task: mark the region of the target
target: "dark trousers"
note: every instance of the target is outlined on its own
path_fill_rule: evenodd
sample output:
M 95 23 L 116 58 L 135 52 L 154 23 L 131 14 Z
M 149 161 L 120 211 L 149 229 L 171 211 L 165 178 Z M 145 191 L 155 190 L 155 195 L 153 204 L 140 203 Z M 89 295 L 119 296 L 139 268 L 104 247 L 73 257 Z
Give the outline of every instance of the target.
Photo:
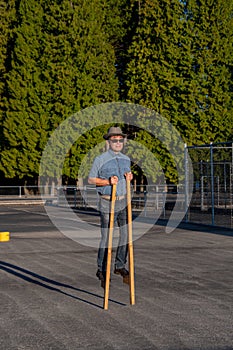
M 116 254 L 115 259 L 115 268 L 119 269 L 125 267 L 127 259 L 128 247 L 128 240 L 127 219 L 127 215 L 126 201 L 125 199 L 121 200 L 115 200 L 114 221 L 114 227 L 119 226 L 119 238 L 117 246 Z M 100 210 L 101 232 L 101 239 L 98 252 L 97 265 L 98 263 L 98 269 L 104 272 L 106 271 L 107 257 L 108 243 L 108 239 L 110 216 L 110 210 L 111 202 L 108 200 L 100 199 Z

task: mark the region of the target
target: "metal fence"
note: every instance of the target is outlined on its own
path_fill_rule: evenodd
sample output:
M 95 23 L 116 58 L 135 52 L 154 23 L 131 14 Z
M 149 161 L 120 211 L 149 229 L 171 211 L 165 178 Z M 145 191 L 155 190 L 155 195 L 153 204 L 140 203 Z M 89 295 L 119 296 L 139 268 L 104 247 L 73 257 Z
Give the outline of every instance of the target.
M 224 142 L 222 143 L 212 143 L 207 145 L 197 146 L 191 146 L 187 147 L 189 155 L 192 161 L 194 181 L 194 187 L 191 201 L 186 218 L 187 221 L 207 224 L 232 228 L 233 226 L 233 142 Z
M 3 200 L 8 198 L 11 199 L 15 198 L 16 199 L 22 199 L 29 198 L 40 199 L 44 197 L 56 197 L 57 195 L 57 189 L 53 186 L 46 186 L 46 191 L 42 191 L 40 190 L 42 189 L 35 185 L 29 185 L 31 186 L 26 185 L 28 186 L 0 186 L 0 200 L 2 199 Z M 44 195 L 40 192 L 46 193 L 48 194 Z
M 155 185 L 145 186 L 144 184 L 142 191 L 142 186 L 136 186 L 136 190 L 132 190 L 131 194 L 132 200 L 132 207 L 135 213 L 143 212 L 143 216 L 152 216 L 156 213 L 160 212 L 165 219 L 166 215 L 166 211 L 168 210 L 168 206 L 172 207 L 175 202 L 176 198 L 177 190 L 177 186 L 171 185 Z M 92 208 L 98 211 L 98 198 L 95 187 L 90 185 L 88 185 L 81 188 L 73 187 L 62 187 L 58 188 L 57 205 L 66 206 L 70 206 L 76 209 L 85 209 Z
M 187 199 L 187 180 L 178 187 L 174 185 L 163 185 L 137 186 L 132 191 L 132 206 L 135 216 L 143 211 L 143 215 L 148 217 L 159 216 L 167 220 L 171 214 L 177 199 L 178 193 L 183 195 L 184 210 L 187 210 L 184 220 L 187 222 L 199 223 L 216 226 L 220 226 L 229 228 L 233 228 L 233 140 L 232 142 L 218 143 L 199 146 L 189 146 L 185 148 L 185 155 L 188 153 L 192 163 L 194 182 L 191 201 L 188 207 L 185 207 L 185 203 L 189 203 Z M 45 204 L 63 206 L 69 206 L 75 209 L 81 209 L 86 210 L 89 208 L 98 209 L 98 200 L 94 186 L 87 185 L 80 188 L 72 186 L 52 187 L 46 187 L 46 191 L 36 186 L 4 186 L 0 186 L 0 201 L 7 198 L 28 199 L 42 199 Z M 185 175 L 185 179 L 190 178 Z
M 0 202 L 11 199 L 22 200 L 43 200 L 45 205 L 68 206 L 74 209 L 78 209 L 87 210 L 91 208 L 98 211 L 98 199 L 95 186 L 89 185 L 81 187 L 67 186 L 39 188 L 36 186 L 30 186 L 26 188 L 23 186 L 0 186 Z M 133 187 L 131 192 L 132 202 L 132 207 L 134 214 L 139 215 L 142 211 L 144 216 L 158 216 L 158 212 L 163 218 L 167 218 L 173 207 L 176 200 L 177 192 L 177 186 L 173 185 L 152 185 L 148 186 L 144 185 Z

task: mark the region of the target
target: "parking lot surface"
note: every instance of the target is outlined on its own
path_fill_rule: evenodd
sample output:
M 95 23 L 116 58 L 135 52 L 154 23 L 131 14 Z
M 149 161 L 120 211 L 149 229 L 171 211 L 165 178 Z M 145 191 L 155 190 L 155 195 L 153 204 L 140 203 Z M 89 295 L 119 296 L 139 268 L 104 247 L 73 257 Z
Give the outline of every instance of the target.
M 121 277 L 111 274 L 109 306 L 108 310 L 103 310 L 104 291 L 95 275 L 97 248 L 84 246 L 63 235 L 51 222 L 42 205 L 6 205 L 0 207 L 0 231 L 9 231 L 11 239 L 7 242 L 0 242 L 0 299 L 1 303 L 0 326 L 0 349 L 9 350 L 66 350 L 89 349 L 124 350 L 128 349 L 195 350 L 228 350 L 233 349 L 233 232 L 225 229 L 183 224 L 169 234 L 165 233 L 165 227 L 162 221 L 155 225 L 139 239 L 134 242 L 136 305 L 129 305 L 129 287 L 122 283 Z M 82 213 L 86 220 L 98 224 L 98 217 L 90 213 Z

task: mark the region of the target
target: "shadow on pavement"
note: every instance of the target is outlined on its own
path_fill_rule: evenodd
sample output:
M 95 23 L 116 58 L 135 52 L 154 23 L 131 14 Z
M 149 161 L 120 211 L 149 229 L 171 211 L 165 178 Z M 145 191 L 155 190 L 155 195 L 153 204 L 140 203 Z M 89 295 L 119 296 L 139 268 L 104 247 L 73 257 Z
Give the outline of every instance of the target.
M 88 304 L 102 309 L 103 307 L 99 305 L 84 299 L 63 291 L 60 289 L 49 285 L 42 282 L 44 282 L 49 283 L 56 286 L 61 287 L 68 288 L 72 290 L 87 294 L 93 296 L 97 298 L 103 299 L 103 297 L 97 294 L 81 289 L 74 287 L 70 285 L 59 282 L 45 277 L 37 274 L 33 272 L 12 264 L 2 261 L 0 261 L 0 269 L 9 273 L 30 283 L 33 283 L 40 286 L 45 288 L 62 294 L 74 299 L 76 299 L 83 302 Z M 110 299 L 108 300 L 119 305 L 125 306 L 127 305 L 117 301 Z M 30 276 L 34 277 L 40 280 L 40 281 L 30 277 Z

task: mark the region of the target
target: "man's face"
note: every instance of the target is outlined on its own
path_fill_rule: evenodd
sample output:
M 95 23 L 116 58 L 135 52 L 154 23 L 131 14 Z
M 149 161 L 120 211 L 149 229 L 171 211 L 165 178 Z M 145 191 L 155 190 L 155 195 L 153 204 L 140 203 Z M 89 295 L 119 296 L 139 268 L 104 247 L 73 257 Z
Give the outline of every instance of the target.
M 108 141 L 109 141 L 110 148 L 115 152 L 119 152 L 123 149 L 124 143 L 124 138 L 121 136 L 115 135 L 117 136 L 111 136 Z

